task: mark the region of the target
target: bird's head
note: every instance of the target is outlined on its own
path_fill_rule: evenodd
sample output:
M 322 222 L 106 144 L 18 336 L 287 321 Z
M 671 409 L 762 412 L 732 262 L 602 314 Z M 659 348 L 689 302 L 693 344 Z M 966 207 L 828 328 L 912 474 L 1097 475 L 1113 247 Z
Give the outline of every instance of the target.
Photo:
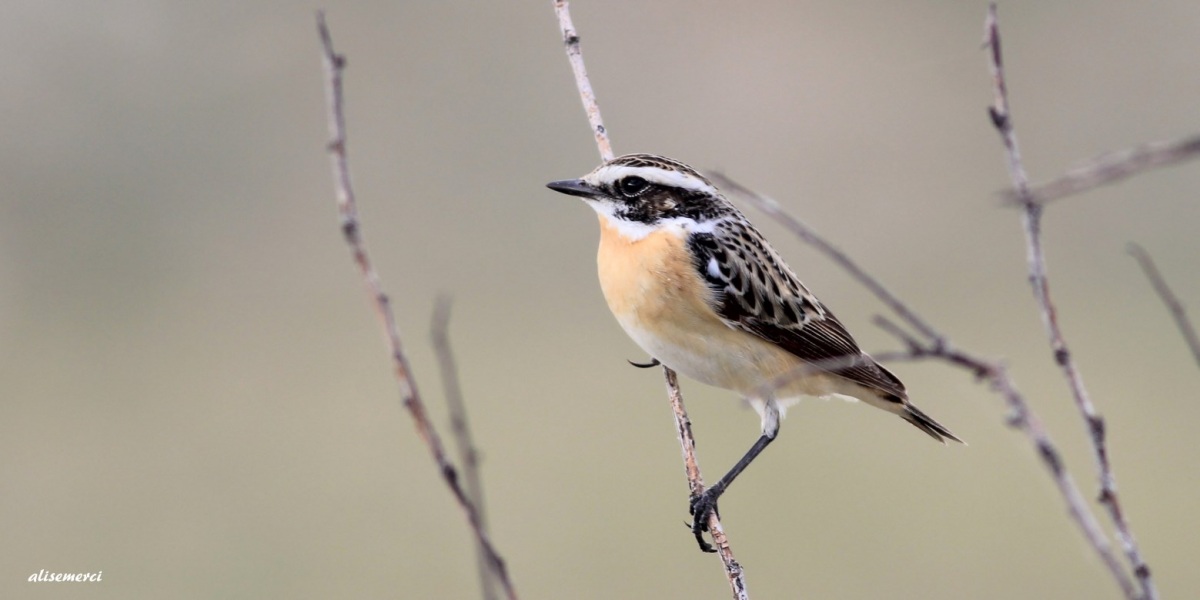
M 631 154 L 616 158 L 602 165 L 580 179 L 557 181 L 546 184 L 550 189 L 566 194 L 581 197 L 599 214 L 611 220 L 614 225 L 629 233 L 656 228 L 670 222 L 704 223 L 729 214 L 735 211 L 710 181 L 688 165 L 668 158 L 647 154 Z

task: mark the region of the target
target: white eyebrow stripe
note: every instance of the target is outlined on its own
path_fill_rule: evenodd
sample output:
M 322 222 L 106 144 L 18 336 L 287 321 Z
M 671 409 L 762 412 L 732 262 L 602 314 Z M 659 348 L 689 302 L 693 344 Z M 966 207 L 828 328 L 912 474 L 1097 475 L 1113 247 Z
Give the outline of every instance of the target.
M 607 165 L 599 168 L 583 179 L 594 185 L 613 182 L 631 176 L 638 176 L 652 183 L 716 195 L 718 191 L 712 185 L 689 173 L 655 167 L 640 167 L 620 165 L 615 166 Z

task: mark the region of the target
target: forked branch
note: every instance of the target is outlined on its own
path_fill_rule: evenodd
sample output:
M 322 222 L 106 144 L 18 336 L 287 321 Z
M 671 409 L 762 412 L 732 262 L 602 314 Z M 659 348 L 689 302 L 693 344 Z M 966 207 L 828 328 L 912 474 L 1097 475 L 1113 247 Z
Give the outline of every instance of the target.
M 347 159 L 347 140 L 343 104 L 343 74 L 346 62 L 343 56 L 335 52 L 323 12 L 317 12 L 317 23 L 324 59 L 330 140 L 327 147 L 331 159 L 337 207 L 343 235 L 363 279 L 384 332 L 404 408 L 410 413 L 418 434 L 427 447 L 445 483 L 466 515 L 476 539 L 507 598 L 515 600 L 517 595 L 508 575 L 504 562 L 484 530 L 480 515 L 460 484 L 457 471 L 447 458 L 440 437 L 429 419 L 412 373 L 409 361 L 403 347 L 389 299 L 368 255 L 361 230 Z
M 1200 135 L 1193 135 L 1182 139 L 1147 143 L 1125 150 L 1103 154 L 1051 181 L 1030 188 L 1025 196 L 1011 189 L 1003 193 L 1006 201 L 1018 204 L 1029 202 L 1044 205 L 1059 199 L 1080 194 L 1100 186 L 1116 183 L 1149 170 L 1170 166 L 1200 157 Z
M 989 65 L 993 80 L 995 102 L 989 109 L 991 120 L 1005 145 L 1008 168 L 1018 203 L 1023 207 L 1023 220 L 1026 237 L 1029 278 L 1055 360 L 1067 381 L 1077 408 L 1085 423 L 1097 465 L 1100 491 L 1099 500 L 1106 507 L 1130 566 L 1141 587 L 1140 598 L 1154 600 L 1158 597 L 1150 573 L 1123 512 L 1108 452 L 1105 421 L 1097 411 L 1085 387 L 1082 376 L 1070 351 L 1057 317 L 1057 312 L 1050 294 L 1042 238 L 1041 221 L 1044 205 L 1035 200 L 1031 192 L 1028 177 L 1022 164 L 1009 106 L 995 3 L 991 3 L 985 23 L 985 45 L 988 49 Z M 1108 565 L 1128 598 L 1139 597 L 1118 563 L 1105 552 L 1104 560 L 1114 563 Z
M 1057 447 L 1001 362 L 985 359 L 955 347 L 946 336 L 936 329 L 868 272 L 810 227 L 783 210 L 777 201 L 747 188 L 720 174 L 711 176 L 718 186 L 737 195 L 773 218 L 796 236 L 824 254 L 882 301 L 908 326 L 916 330 L 915 335 L 886 319 L 877 320 L 881 327 L 898 338 L 907 347 L 905 352 L 874 355 L 880 361 L 937 359 L 966 370 L 989 385 L 1004 401 L 1008 410 L 1006 424 L 1024 433 L 1033 446 L 1063 499 L 1069 514 L 1093 549 L 1125 589 L 1131 590 L 1132 586 L 1114 555 L 1097 519 L 1068 471 Z M 791 377 L 802 376 L 803 372 L 783 375 L 772 384 L 777 388 L 787 384 Z M 814 365 L 832 368 L 838 365 Z

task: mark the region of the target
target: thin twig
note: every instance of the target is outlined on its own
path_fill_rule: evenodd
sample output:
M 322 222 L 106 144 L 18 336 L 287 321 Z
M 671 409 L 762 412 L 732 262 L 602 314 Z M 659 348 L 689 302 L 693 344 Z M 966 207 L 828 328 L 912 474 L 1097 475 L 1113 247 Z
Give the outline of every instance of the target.
M 885 319 L 884 329 L 899 338 L 908 348 L 907 352 L 875 355 L 878 360 L 914 360 L 935 358 L 969 371 L 978 379 L 986 380 L 994 391 L 1002 397 L 1008 409 L 1006 424 L 1024 433 L 1034 447 L 1060 493 L 1071 517 L 1091 546 L 1106 564 L 1117 566 L 1114 577 L 1128 579 L 1114 557 L 1101 527 L 1067 469 L 1055 444 L 1001 363 L 986 360 L 955 347 L 948 338 L 919 317 L 914 310 L 814 230 L 782 210 L 778 202 L 720 175 L 713 175 L 713 179 L 757 207 L 772 207 L 767 213 L 796 236 L 823 253 L 886 304 L 908 325 L 921 332 L 927 341 L 905 332 L 898 326 Z
M 695 453 L 695 442 L 691 429 L 691 423 L 685 408 L 675 371 L 664 367 L 664 373 L 667 390 L 673 411 L 691 497 L 699 497 L 705 490 L 703 479 Z M 736 560 L 731 550 L 720 520 L 715 511 L 709 513 L 708 528 L 718 555 L 723 563 L 733 595 L 736 600 L 748 600 L 749 596 L 742 567 Z
M 469 427 L 465 405 L 459 382 L 457 365 L 452 350 L 449 337 L 449 325 L 452 303 L 448 296 L 439 296 L 436 302 L 431 323 L 431 340 L 436 355 L 450 418 L 451 428 L 456 444 L 456 450 L 466 483 L 466 492 L 477 512 L 481 529 L 486 533 L 488 529 L 479 469 L 479 454 Z M 484 547 L 476 543 L 477 566 L 482 598 L 486 600 L 494 600 L 496 596 L 494 577 Z
M 786 227 L 799 238 L 822 252 L 838 265 L 847 271 L 891 309 L 927 338 L 936 341 L 941 337 L 923 318 L 907 306 L 878 280 L 870 275 L 846 254 L 817 234 L 817 232 L 803 222 L 787 212 L 775 199 L 749 189 L 721 173 L 714 173 L 709 176 L 722 188 L 745 199 L 760 211 Z
M 1095 409 L 1063 335 L 1050 294 L 1041 231 L 1042 205 L 1031 198 L 1028 176 L 1023 167 L 1009 107 L 995 3 L 991 3 L 985 23 L 985 44 L 987 48 L 995 96 L 989 115 L 1005 146 L 1009 174 L 1023 210 L 1023 222 L 1026 235 L 1029 279 L 1055 359 L 1068 383 L 1077 408 L 1086 424 L 1099 472 L 1100 502 L 1107 508 L 1130 565 L 1139 581 L 1144 599 L 1153 600 L 1157 595 L 1149 572 L 1122 511 L 1106 443 L 1105 422 Z M 1115 558 L 1108 550 L 1106 538 L 1102 557 L 1129 599 L 1139 598 L 1138 594 Z
M 568 3 L 563 0 L 554 0 L 553 4 L 559 23 L 568 58 L 571 64 L 580 96 L 597 144 L 602 160 L 607 163 L 614 157 L 605 127 L 602 122 L 599 108 L 587 76 L 579 43 L 580 39 L 571 21 Z M 684 460 L 691 498 L 697 498 L 705 489 L 695 454 L 695 442 L 675 372 L 664 365 L 664 374 Z M 743 569 L 734 557 L 715 510 L 709 517 L 708 525 L 735 600 L 748 600 L 748 593 Z
M 1193 135 L 1182 139 L 1147 143 L 1121 151 L 1105 153 L 1051 181 L 1029 189 L 1025 197 L 1013 189 L 1002 193 L 1006 202 L 1017 204 L 1031 202 L 1044 205 L 1056 200 L 1082 193 L 1101 186 L 1115 183 L 1148 170 L 1169 166 L 1200 157 L 1200 135 Z
M 554 7 L 559 23 L 568 59 L 571 65 L 581 99 L 603 163 L 611 161 L 614 155 L 600 111 L 585 68 L 580 45 L 580 39 L 573 25 L 570 15 L 568 3 L 564 0 L 554 0 Z
M 976 379 L 988 381 L 994 391 L 1003 398 L 1009 411 L 1005 424 L 1026 434 L 1037 451 L 1038 455 L 1065 501 L 1069 513 L 1090 540 L 1103 539 L 1103 534 L 1085 499 L 1067 470 L 1058 450 L 1039 419 L 1030 409 L 1028 403 L 1016 387 L 1003 364 L 986 360 L 954 348 L 950 344 L 937 341 L 925 342 L 910 334 L 898 325 L 882 316 L 876 316 L 876 322 L 881 328 L 890 333 L 906 345 L 906 351 L 875 354 L 873 358 L 880 362 L 939 360 L 972 373 Z M 857 357 L 851 357 L 851 362 L 844 358 L 821 361 L 801 366 L 774 379 L 770 385 L 775 390 L 787 385 L 792 379 L 806 376 L 817 370 L 832 370 L 851 365 Z M 774 390 L 763 390 L 764 397 Z
M 332 40 L 322 10 L 316 16 L 327 79 L 328 122 L 331 139 L 327 146 L 332 165 L 336 198 L 342 232 L 364 281 L 384 331 L 403 405 L 411 415 L 418 434 L 426 445 L 443 479 L 467 517 L 479 545 L 484 550 L 489 564 L 508 597 L 515 600 L 517 596 L 509 578 L 503 559 L 495 549 L 483 528 L 479 514 L 459 483 L 457 471 L 447 458 L 440 438 L 429 419 L 403 348 L 389 298 L 384 291 L 379 277 L 370 260 L 362 236 L 355 197 L 352 189 L 347 158 L 347 141 L 343 105 L 343 73 L 346 62 L 344 57 L 334 51 Z
M 1200 365 L 1200 337 L 1186 313 L 1186 308 L 1169 287 L 1148 252 L 1139 245 L 1131 242 L 1128 246 L 1128 251 L 1137 261 L 1145 274 L 1150 280 L 1156 292 L 1167 307 L 1198 365 Z

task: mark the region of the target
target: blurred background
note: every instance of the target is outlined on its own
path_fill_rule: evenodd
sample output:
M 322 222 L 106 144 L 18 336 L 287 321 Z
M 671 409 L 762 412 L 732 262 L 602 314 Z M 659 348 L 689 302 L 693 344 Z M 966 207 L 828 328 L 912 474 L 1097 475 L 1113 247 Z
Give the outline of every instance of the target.
M 311 2 L 20 2 L 9 3 L 0 30 L 3 126 L 0 151 L 0 594 L 4 598 L 478 598 L 471 537 L 402 408 L 380 332 L 337 227 L 328 158 L 322 70 Z M 646 359 L 609 316 L 596 282 L 594 213 L 542 185 L 587 172 L 598 163 L 548 0 L 524 2 L 331 2 L 325 5 L 337 48 L 349 57 L 346 88 L 351 162 L 368 244 L 394 304 L 420 387 L 447 437 L 444 403 L 427 331 L 435 297 L 442 291 L 455 297 L 451 333 L 483 467 L 492 533 L 524 598 L 724 598 L 729 594 L 717 560 L 698 552 L 686 528 L 687 490 L 661 374 L 625 364 Z M 1026 280 L 1019 214 L 997 202 L 1007 178 L 1001 146 L 985 115 L 992 94 L 981 41 L 984 2 L 580 2 L 571 7 L 616 153 L 649 151 L 724 172 L 777 199 L 860 261 L 961 346 L 1007 361 L 1086 495 L 1095 496 L 1095 475 L 1083 428 L 1051 358 Z M 755 598 L 1119 598 L 1119 594 L 1074 525 L 1025 437 L 1005 428 L 1002 402 L 964 373 L 938 364 L 896 364 L 916 403 L 971 444 L 943 448 L 892 416 L 856 405 L 812 400 L 793 408 L 779 439 L 721 502 L 724 522 Z M 1193 558 L 1200 547 L 1197 369 L 1170 317 L 1125 249 L 1130 240 L 1146 246 L 1182 299 L 1199 308 L 1200 163 L 1190 163 L 1053 205 L 1044 222 L 1050 273 L 1063 325 L 1096 404 L 1109 422 L 1110 447 L 1125 508 L 1164 598 L 1185 598 L 1200 585 Z M 1004 1 L 1000 15 L 1015 122 L 1031 177 L 1043 181 L 1100 152 L 1195 133 L 1200 95 L 1200 4 L 1187 0 L 1143 4 L 1111 0 L 1088 4 Z M 883 307 L 843 273 L 756 212 L 746 212 L 871 352 L 898 347 L 869 321 Z M 711 482 L 758 436 L 758 418 L 727 392 L 684 380 L 702 467 Z M 102 584 L 29 584 L 27 577 L 39 572 L 104 571 Z

